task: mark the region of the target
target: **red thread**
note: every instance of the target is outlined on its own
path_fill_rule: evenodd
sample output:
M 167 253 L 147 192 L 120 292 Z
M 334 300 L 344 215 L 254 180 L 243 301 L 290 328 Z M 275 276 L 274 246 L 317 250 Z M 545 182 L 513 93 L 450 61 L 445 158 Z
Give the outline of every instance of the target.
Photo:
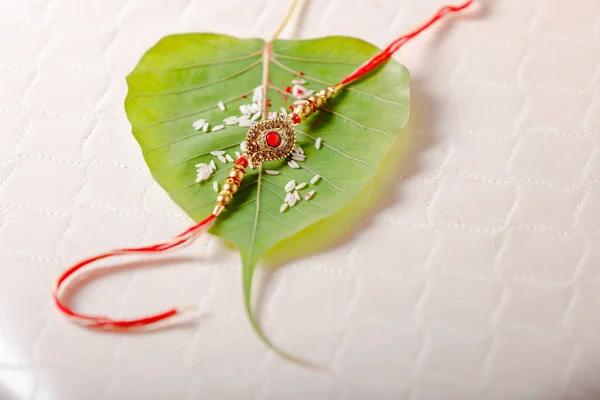
M 123 320 L 115 320 L 107 317 L 82 314 L 75 312 L 62 301 L 60 295 L 60 289 L 67 279 L 83 268 L 97 261 L 115 256 L 132 254 L 147 253 L 160 253 L 192 242 L 199 233 L 203 232 L 209 228 L 215 220 L 215 216 L 212 213 L 210 216 L 168 241 L 142 247 L 117 249 L 112 251 L 91 257 L 76 264 L 61 274 L 58 279 L 53 293 L 53 297 L 56 305 L 61 312 L 69 317 L 72 321 L 91 328 L 118 329 L 138 328 L 150 325 L 167 319 L 182 313 L 187 310 L 174 308 L 168 310 L 157 314 L 137 319 Z
M 451 13 L 455 13 L 463 10 L 472 4 L 473 0 L 469 0 L 461 5 L 455 6 L 446 6 L 442 8 L 428 21 L 413 31 L 395 40 L 387 47 L 340 82 L 341 85 L 345 85 L 357 79 L 380 65 L 387 60 L 406 43 L 427 29 L 437 21 L 447 14 Z

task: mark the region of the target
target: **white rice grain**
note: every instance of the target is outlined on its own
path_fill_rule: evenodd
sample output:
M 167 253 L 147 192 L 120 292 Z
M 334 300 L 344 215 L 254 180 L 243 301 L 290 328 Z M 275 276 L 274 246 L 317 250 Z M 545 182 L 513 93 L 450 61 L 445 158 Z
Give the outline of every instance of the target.
M 314 195 L 315 194 L 315 190 L 312 190 L 305 195 L 305 200 L 307 201 L 311 199 Z
M 207 121 L 202 128 L 203 133 L 204 132 L 207 132 L 210 126 L 210 125 Z
M 241 156 L 241 153 L 239 151 L 235 151 L 236 160 L 237 158 L 238 160 Z
M 295 197 L 292 192 L 288 192 L 285 197 L 284 200 L 284 202 L 289 204 L 290 200 Z
M 217 181 L 213 181 L 213 187 L 214 191 L 218 193 L 219 191 L 219 183 Z
M 246 152 L 246 142 L 244 141 L 243 140 L 240 144 L 240 148 L 241 152 Z
M 316 183 L 320 180 L 321 176 L 320 175 L 316 175 L 311 179 L 310 183 L 314 185 Z
M 286 211 L 288 207 L 288 204 L 287 203 L 283 203 L 280 207 L 280 212 L 282 213 Z
M 239 126 L 248 127 L 252 126 L 254 122 L 249 119 L 245 117 L 239 117 L 237 120 Z
M 211 160 L 209 164 L 211 168 L 213 171 L 217 169 L 216 164 L 215 165 L 214 160 Z
M 227 164 L 227 161 L 225 157 L 221 155 L 218 155 L 216 156 L 217 158 L 220 162 L 225 164 L 226 162 Z
M 280 173 L 280 172 L 273 170 L 265 170 L 265 172 L 269 175 L 279 175 Z
M 211 130 L 211 132 L 213 132 L 221 130 L 225 128 L 225 126 L 223 125 L 216 125 L 218 126 L 214 126 Z
M 205 124 L 206 124 L 206 120 L 204 119 L 200 119 L 192 123 L 194 129 L 198 131 L 198 130 L 202 129 Z
M 234 125 L 238 123 L 237 118 L 237 116 L 231 116 L 226 118 L 222 121 L 226 124 L 224 125 Z
M 281 114 L 284 116 L 287 116 L 288 115 L 287 110 L 283 107 L 281 107 L 280 110 L 281 110 Z
M 262 116 L 262 112 L 260 111 L 259 111 L 255 113 L 251 118 L 252 121 L 256 121 L 257 120 Z
M 300 167 L 298 163 L 294 160 L 289 160 L 287 164 L 289 164 L 287 165 L 294 169 L 299 169 Z
M 321 147 L 322 142 L 322 138 L 320 137 L 319 136 L 316 140 L 315 145 L 316 149 L 320 149 Z
M 299 195 L 298 191 L 295 190 L 293 193 L 294 196 L 297 201 L 300 201 L 301 200 L 301 196 Z
M 233 163 L 234 161 L 234 160 L 231 155 L 227 154 L 226 153 L 225 157 L 227 161 Z
M 224 112 L 225 110 L 226 112 L 226 108 L 223 102 L 221 101 L 219 101 L 218 104 L 219 109 Z
M 291 208 L 292 207 L 297 203 L 298 199 L 292 194 L 287 202 Z
M 261 107 L 259 103 L 252 103 L 249 107 L 251 113 L 255 113 L 261 111 Z
M 243 105 L 239 107 L 240 112 L 245 116 L 249 116 L 252 112 L 250 107 L 252 106 L 248 105 Z
M 218 150 L 210 152 L 211 155 L 216 156 L 223 155 L 227 152 L 221 150 Z
M 284 188 L 286 192 L 290 192 L 296 187 L 296 183 L 295 180 L 290 180 L 285 186 Z
M 254 89 L 252 101 L 254 103 L 261 103 L 263 99 L 264 92 L 263 87 L 264 86 L 260 85 Z
M 304 183 L 301 183 L 297 185 L 296 184 L 295 190 L 300 190 L 306 187 L 307 185 L 307 184 L 303 182 Z
M 305 157 L 304 155 L 296 154 L 292 154 L 292 160 L 299 161 L 305 161 Z

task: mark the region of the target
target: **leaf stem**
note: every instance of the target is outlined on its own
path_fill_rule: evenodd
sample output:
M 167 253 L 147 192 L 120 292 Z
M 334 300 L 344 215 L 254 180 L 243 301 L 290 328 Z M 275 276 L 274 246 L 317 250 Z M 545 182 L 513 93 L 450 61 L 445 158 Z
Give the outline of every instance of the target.
M 279 27 L 275 32 L 270 40 L 271 42 L 277 39 L 289 22 L 301 0 L 293 0 L 291 5 L 288 11 Z

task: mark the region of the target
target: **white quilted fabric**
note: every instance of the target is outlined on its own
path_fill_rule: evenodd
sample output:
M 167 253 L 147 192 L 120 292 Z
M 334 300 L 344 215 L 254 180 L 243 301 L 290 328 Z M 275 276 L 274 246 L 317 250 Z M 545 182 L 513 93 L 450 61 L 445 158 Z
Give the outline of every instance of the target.
M 364 229 L 330 251 L 290 263 L 270 275 L 261 304 L 265 330 L 278 344 L 332 368 L 330 374 L 317 373 L 286 363 L 264 348 L 249 327 L 241 306 L 240 264 L 237 255 L 214 238 L 204 238 L 176 258 L 129 265 L 85 287 L 71 300 L 79 309 L 135 315 L 170 305 L 197 304 L 204 316 L 196 325 L 145 335 L 102 334 L 75 327 L 55 312 L 49 296 L 53 278 L 72 261 L 115 246 L 136 245 L 169 237 L 191 223 L 149 177 L 123 111 L 125 77 L 143 52 L 165 34 L 189 31 L 215 31 L 246 37 L 269 37 L 286 10 L 288 1 L 198 0 L 0 0 L 0 228 L 0 400 L 209 399 L 597 399 L 600 394 L 600 130 L 600 0 L 498 0 L 480 4 L 479 16 L 449 22 L 404 48 L 397 57 L 412 71 L 414 158 L 399 175 L 388 200 L 369 216 Z M 442 0 L 313 0 L 306 6 L 293 35 L 300 38 L 337 34 L 358 36 L 381 46 L 431 14 Z

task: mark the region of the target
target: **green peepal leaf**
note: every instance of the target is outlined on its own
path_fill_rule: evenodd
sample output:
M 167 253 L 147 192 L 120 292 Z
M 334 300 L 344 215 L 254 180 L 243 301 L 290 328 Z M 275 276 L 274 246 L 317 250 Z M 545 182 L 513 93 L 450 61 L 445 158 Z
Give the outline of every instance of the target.
M 212 212 L 216 199 L 213 182 L 222 183 L 234 164 L 221 162 L 210 152 L 225 151 L 234 158 L 249 127 L 228 124 L 221 130 L 204 132 L 193 127 L 194 122 L 203 118 L 213 127 L 224 124 L 223 120 L 230 116 L 241 116 L 240 106 L 251 103 L 255 88 L 266 84 L 269 111 L 280 112 L 280 108 L 288 109 L 295 99 L 286 89 L 294 79 L 303 78 L 305 89 L 316 91 L 338 82 L 378 52 L 377 48 L 359 39 L 338 36 L 307 40 L 276 40 L 270 44 L 258 39 L 242 39 L 216 34 L 184 34 L 165 37 L 146 53 L 127 79 L 129 90 L 125 105 L 134 135 L 141 147 L 146 161 L 155 179 L 181 208 L 195 220 L 201 220 Z M 320 110 L 296 128 L 297 142 L 307 156 L 298 169 L 290 168 L 286 160 L 264 163 L 260 168 L 250 169 L 240 189 L 227 209 L 217 220 L 211 231 L 236 246 L 241 253 L 246 310 L 256 331 L 269 346 L 282 355 L 289 357 L 273 346 L 261 331 L 252 313 L 251 288 L 254 271 L 258 261 L 283 242 L 288 246 L 292 237 L 302 237 L 297 246 L 309 248 L 311 237 L 295 235 L 318 223 L 325 224 L 352 202 L 371 185 L 384 157 L 392 147 L 408 118 L 409 106 L 408 71 L 396 61 L 390 60 L 385 65 L 342 90 Z M 284 187 L 291 180 L 308 185 L 300 191 L 302 201 L 280 213 L 286 194 Z M 196 184 L 196 164 L 212 162 L 218 167 L 208 180 Z M 345 229 L 337 217 L 336 226 L 327 233 L 343 234 Z M 315 189 L 314 197 L 307 201 L 303 196 Z M 316 184 L 309 184 L 314 175 L 322 177 Z M 322 147 L 317 149 L 314 142 L 322 137 Z M 220 110 L 218 102 L 224 102 L 227 111 Z M 279 175 L 266 174 L 266 170 L 278 171 Z

